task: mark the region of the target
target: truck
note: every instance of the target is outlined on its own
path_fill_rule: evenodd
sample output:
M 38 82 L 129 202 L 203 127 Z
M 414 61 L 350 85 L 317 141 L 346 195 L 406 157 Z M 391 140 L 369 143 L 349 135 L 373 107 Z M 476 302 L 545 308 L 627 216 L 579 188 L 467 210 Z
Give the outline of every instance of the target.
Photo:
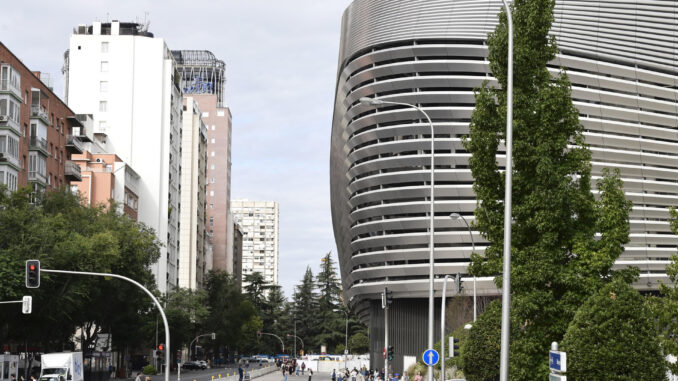
M 43 354 L 41 357 L 41 366 L 40 381 L 84 381 L 83 356 L 82 352 L 64 352 L 62 353 L 55 353 Z

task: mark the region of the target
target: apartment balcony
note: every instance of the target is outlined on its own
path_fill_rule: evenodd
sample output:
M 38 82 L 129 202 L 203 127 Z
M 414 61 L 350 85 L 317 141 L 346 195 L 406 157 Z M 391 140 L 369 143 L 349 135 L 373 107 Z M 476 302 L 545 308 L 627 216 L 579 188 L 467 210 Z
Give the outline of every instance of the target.
M 83 144 L 79 138 L 79 137 L 72 135 L 67 135 L 66 140 L 66 144 L 65 146 L 68 152 L 81 154 L 84 150 Z
M 38 137 L 39 136 L 31 136 L 29 142 L 29 151 L 39 151 L 45 155 L 45 156 L 49 156 L 50 153 L 49 153 L 46 139 Z
M 9 80 L 0 80 L 0 93 L 8 93 L 14 95 L 17 100 L 22 101 L 23 101 L 21 91 L 22 90 Z
M 33 118 L 37 118 L 41 120 L 46 124 L 48 125 L 50 124 L 49 115 L 47 111 L 44 107 L 40 106 L 32 105 L 31 108 L 31 112 L 30 117 Z
M 0 115 L 0 129 L 5 128 L 9 128 L 12 130 L 19 136 L 21 135 L 20 125 L 17 121 L 13 119 L 8 115 Z
M 44 187 L 47 183 L 47 179 L 45 174 L 41 173 L 38 171 L 29 171 L 28 174 L 28 181 L 31 182 L 37 182 L 43 185 Z
M 74 162 L 72 161 L 67 160 L 65 163 L 65 176 L 67 180 L 72 181 L 81 181 L 82 179 L 80 166 Z

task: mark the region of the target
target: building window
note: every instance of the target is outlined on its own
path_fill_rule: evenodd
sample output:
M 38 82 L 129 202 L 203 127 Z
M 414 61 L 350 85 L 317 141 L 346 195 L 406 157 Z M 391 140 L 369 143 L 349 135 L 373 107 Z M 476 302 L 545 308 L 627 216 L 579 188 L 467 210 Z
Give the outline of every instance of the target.
M 212 125 L 212 130 L 214 131 L 216 126 L 214 125 Z
M 214 183 L 215 181 L 216 180 L 212 177 L 211 179 L 210 177 L 210 183 Z
M 99 104 L 99 111 L 102 112 L 106 112 L 107 110 L 107 101 L 100 101 Z
M 100 71 L 103 72 L 108 72 L 108 61 L 101 61 Z
M 99 128 L 100 132 L 105 132 L 107 126 L 106 121 L 99 121 Z
M 211 228 L 214 224 L 214 217 L 210 217 L 209 223 Z
M 218 110 L 217 112 L 217 116 L 221 117 L 225 116 L 225 111 L 223 110 Z
M 202 117 L 209 117 L 209 112 L 203 112 L 202 115 Z
M 210 191 L 210 196 L 214 197 L 212 196 L 214 196 L 214 191 Z
M 214 204 L 212 202 L 210 205 L 210 209 L 213 209 L 214 208 Z
M 100 81 L 100 92 L 108 92 L 108 81 Z
M 109 49 L 109 42 L 101 42 L 101 52 L 104 53 L 108 53 Z
M 213 151 L 211 151 L 211 156 L 214 157 L 215 156 L 215 152 Z
M 212 144 L 216 143 L 215 142 L 215 138 L 212 138 L 211 141 Z

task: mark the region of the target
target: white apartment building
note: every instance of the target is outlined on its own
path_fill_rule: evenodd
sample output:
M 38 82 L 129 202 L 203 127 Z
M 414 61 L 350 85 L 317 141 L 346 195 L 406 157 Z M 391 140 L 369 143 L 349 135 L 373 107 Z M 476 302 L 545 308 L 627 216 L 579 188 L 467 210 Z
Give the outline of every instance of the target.
M 207 129 L 201 118 L 201 113 L 197 103 L 192 97 L 183 97 L 182 160 L 181 187 L 180 235 L 179 256 L 179 287 L 194 289 L 203 288 L 203 278 L 207 270 L 206 255 L 206 182 L 207 160 Z
M 109 153 L 113 153 L 134 168 L 140 177 L 139 190 L 138 220 L 154 229 L 162 245 L 160 260 L 152 267 L 160 292 L 166 292 L 178 284 L 177 270 L 179 265 L 178 249 L 180 244 L 178 231 L 181 148 L 181 119 L 182 97 L 172 55 L 163 38 L 154 37 L 143 24 L 112 22 L 95 22 L 91 25 L 81 25 L 74 29 L 70 39 L 69 49 L 65 54 L 64 74 L 65 78 L 65 99 L 72 109 L 81 114 L 92 114 L 95 135 L 106 134 L 106 146 Z
M 246 275 L 256 272 L 262 273 L 266 282 L 272 284 L 278 284 L 278 262 L 279 254 L 278 223 L 279 219 L 277 202 L 267 201 L 234 200 L 230 203 L 234 220 L 241 226 L 243 234 L 242 243 L 242 273 L 243 279 L 242 288 L 248 284 L 243 280 Z

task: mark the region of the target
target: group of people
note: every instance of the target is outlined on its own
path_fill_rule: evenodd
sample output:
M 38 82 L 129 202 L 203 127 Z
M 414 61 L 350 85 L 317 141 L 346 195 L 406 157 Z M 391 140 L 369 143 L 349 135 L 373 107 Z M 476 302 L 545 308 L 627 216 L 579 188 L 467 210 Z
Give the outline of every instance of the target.
M 296 374 L 296 376 L 302 375 L 303 376 L 307 370 L 308 376 L 308 381 L 312 381 L 313 371 L 310 367 L 307 368 L 305 363 L 303 362 L 299 365 L 296 359 L 286 360 L 283 362 L 279 362 L 276 364 L 280 367 L 283 377 L 283 381 L 287 381 L 287 376 L 290 375 Z
M 399 374 L 389 374 L 387 380 L 385 377 L 385 373 L 383 367 L 381 370 L 375 369 L 367 369 L 364 365 L 359 371 L 355 366 L 352 370 L 346 369 L 337 371 L 334 368 L 331 375 L 331 381 L 386 381 L 384 380 L 393 381 L 410 381 L 409 376 L 405 372 L 401 378 Z M 422 381 L 421 371 L 416 374 L 413 381 Z

